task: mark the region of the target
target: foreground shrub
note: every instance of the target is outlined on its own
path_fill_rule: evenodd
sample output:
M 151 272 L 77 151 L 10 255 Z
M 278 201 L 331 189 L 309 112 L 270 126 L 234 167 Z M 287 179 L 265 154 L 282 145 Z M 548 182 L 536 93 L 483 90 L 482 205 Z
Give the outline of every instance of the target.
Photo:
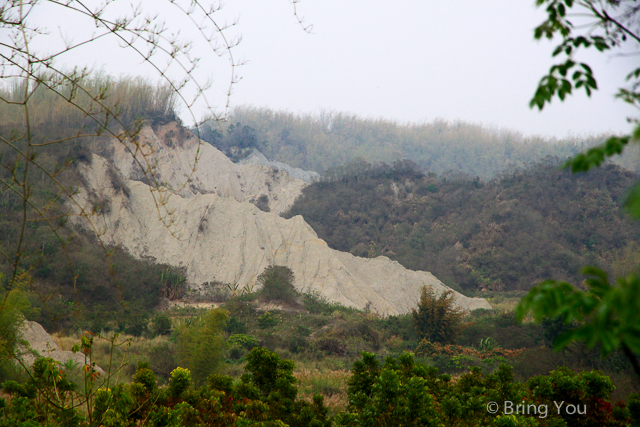
M 594 426 L 623 427 L 639 425 L 640 419 L 640 396 L 631 394 L 628 402 L 611 403 L 610 394 L 614 388 L 610 379 L 598 371 L 576 372 L 563 368 L 530 379 L 526 384 L 516 381 L 510 366 L 502 364 L 492 374 L 482 375 L 480 367 L 473 367 L 454 379 L 449 375 L 439 375 L 438 368 L 415 362 L 412 354 L 405 353 L 397 358 L 389 357 L 383 362 L 371 353 L 362 352 L 362 359 L 355 361 L 348 383 L 348 406 L 344 412 L 337 414 L 332 423 L 322 396 L 316 395 L 309 401 L 299 399 L 296 379 L 293 375 L 294 363 L 264 348 L 257 347 L 247 355 L 246 372 L 237 383 L 230 377 L 218 374 L 210 375 L 204 385 L 196 390 L 191 388 L 191 371 L 182 367 L 172 371 L 168 388 L 157 387 L 154 373 L 146 363 L 139 363 L 133 384 L 93 389 L 92 396 L 85 410 L 71 409 L 69 405 L 87 391 L 75 392 L 76 387 L 66 379 L 64 370 L 50 369 L 58 366 L 50 359 L 39 359 L 31 377 L 23 384 L 13 381 L 2 384 L 4 399 L 0 399 L 0 426 L 58 426 L 63 427 L 118 426 L 178 426 L 325 427 L 441 426 L 536 427 L 587 427 Z M 527 413 L 514 414 L 502 403 L 507 402 L 527 404 Z M 565 410 L 557 411 L 554 401 L 577 407 L 579 411 Z M 498 402 L 495 414 L 487 411 L 488 402 Z
M 324 405 L 323 396 L 315 395 L 311 404 L 304 401 L 296 400 L 298 391 L 293 373 L 295 365 L 293 361 L 286 359 L 282 359 L 279 355 L 264 348 L 257 347 L 253 349 L 246 357 L 247 363 L 245 367 L 246 374 L 242 376 L 241 381 L 237 388 L 238 391 L 256 389 L 264 402 L 268 403 L 268 418 L 281 421 L 290 426 L 309 426 L 318 427 L 329 426 L 330 422 L 327 418 L 328 411 Z
M 171 376 L 169 382 L 169 391 L 172 396 L 178 397 L 190 387 L 191 383 L 191 372 L 187 369 L 178 367 L 171 372 Z
M 502 363 L 493 374 L 482 376 L 480 367 L 472 367 L 453 382 L 449 375 L 438 375 L 437 368 L 414 362 L 413 355 L 405 353 L 397 359 L 388 357 L 382 365 L 374 354 L 364 352 L 361 359 L 354 363 L 349 384 L 349 404 L 346 411 L 336 416 L 336 425 L 340 427 L 389 426 L 496 426 L 500 427 L 541 426 L 628 426 L 639 420 L 633 417 L 639 406 L 637 397 L 631 396 L 628 407 L 622 402 L 612 405 L 609 399 L 613 386 L 610 379 L 598 371 L 588 371 L 576 373 L 566 368 L 561 368 L 547 375 L 533 378 L 526 384 L 515 381 L 511 366 Z M 527 410 L 518 414 L 504 403 L 527 404 Z M 488 402 L 495 402 L 499 405 L 494 413 L 487 411 Z M 565 410 L 557 410 L 554 402 L 564 402 Z M 580 414 L 572 409 L 580 407 Z

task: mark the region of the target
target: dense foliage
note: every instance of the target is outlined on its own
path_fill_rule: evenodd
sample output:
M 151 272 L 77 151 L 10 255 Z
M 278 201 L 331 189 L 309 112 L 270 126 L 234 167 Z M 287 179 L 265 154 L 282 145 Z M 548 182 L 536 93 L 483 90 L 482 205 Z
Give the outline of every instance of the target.
M 257 426 L 261 427 L 398 426 L 565 426 L 569 427 L 630 426 L 640 422 L 640 394 L 631 394 L 627 402 L 621 401 L 612 404 L 610 395 L 614 388 L 610 379 L 598 371 L 584 371 L 579 373 L 563 368 L 529 379 L 525 384 L 516 380 L 510 366 L 502 364 L 493 373 L 483 375 L 480 367 L 473 367 L 455 379 L 432 366 L 416 362 L 412 354 L 404 353 L 397 358 L 387 357 L 383 364 L 374 354 L 363 352 L 361 359 L 354 362 L 348 385 L 349 402 L 345 410 L 331 418 L 321 395 L 316 395 L 309 401 L 299 398 L 294 372 L 295 363 L 259 346 L 249 353 L 243 374 L 239 380 L 219 374 L 209 375 L 206 384 L 194 388 L 190 370 L 180 367 L 173 369 L 167 387 L 159 387 L 154 373 L 147 363 L 139 363 L 131 384 L 104 384 L 99 374 L 85 377 L 84 392 L 68 375 L 68 369 L 47 358 L 39 358 L 32 369 L 32 376 L 25 382 L 6 381 L 1 385 L 5 397 L 0 398 L 0 426 L 122 426 Z
M 630 388 L 632 367 L 620 352 L 615 352 L 611 358 L 601 361 L 598 351 L 588 349 L 581 345 L 571 345 L 567 351 L 559 353 L 552 352 L 553 340 L 559 332 L 556 324 L 519 323 L 513 312 L 479 310 L 462 318 L 465 326 L 457 333 L 457 345 L 432 343 L 419 337 L 414 318 L 411 314 L 397 316 L 379 317 L 374 314 L 327 303 L 311 295 L 298 296 L 298 303 L 276 309 L 268 302 L 268 312 L 258 293 L 233 298 L 221 306 L 230 312 L 230 319 L 225 328 L 227 336 L 227 349 L 224 353 L 228 363 L 240 363 L 249 350 L 256 346 L 262 346 L 299 361 L 315 361 L 323 363 L 346 363 L 364 351 L 386 356 L 396 356 L 405 351 L 410 351 L 447 373 L 458 374 L 470 365 L 481 367 L 491 372 L 502 360 L 514 365 L 514 372 L 520 380 L 548 372 L 561 364 L 578 370 L 600 369 L 613 376 L 621 396 L 628 395 Z M 327 397 L 336 392 L 333 387 L 327 387 Z M 493 294 L 492 301 L 499 301 L 499 295 Z M 512 298 L 512 305 L 516 304 L 518 298 Z
M 508 172 L 488 182 L 463 176 L 424 174 L 409 162 L 375 165 L 358 161 L 328 174 L 326 180 L 310 185 L 285 216 L 301 215 L 332 248 L 367 257 L 385 255 L 412 269 L 429 271 L 452 288 L 470 290 L 503 290 L 528 289 L 539 281 L 552 278 L 577 282 L 581 280 L 580 266 L 588 262 L 619 274 L 628 274 L 636 263 L 640 224 L 629 221 L 620 208 L 628 188 L 637 177 L 632 173 L 610 164 L 586 174 L 573 174 L 560 168 L 558 159 L 548 158 L 544 162 Z
M 397 359 L 389 358 L 381 365 L 373 354 L 363 353 L 363 359 L 354 363 L 352 376 L 349 382 L 349 405 L 346 412 L 336 416 L 336 426 L 385 426 L 389 425 L 416 426 L 580 426 L 627 425 L 638 422 L 637 413 L 631 413 L 623 401 L 612 406 L 609 399 L 613 387 L 609 379 L 597 371 L 587 371 L 577 374 L 563 367 L 546 375 L 532 378 L 525 384 L 515 381 L 510 367 L 503 364 L 493 373 L 483 377 L 479 368 L 474 368 L 454 381 L 449 375 L 439 375 L 436 368 L 414 362 L 412 355 L 404 354 Z M 630 406 L 637 410 L 640 396 L 633 395 Z M 553 402 L 564 402 L 564 408 L 558 409 Z M 521 405 L 518 414 L 515 405 Z M 579 408 L 581 413 L 571 410 Z
M 51 359 L 43 358 L 34 365 L 32 377 L 25 384 L 9 381 L 2 383 L 2 390 L 9 399 L 0 398 L 0 426 L 128 426 L 144 425 L 155 426 L 201 426 L 319 427 L 328 426 L 327 412 L 321 396 L 315 396 L 312 403 L 297 398 L 297 390 L 292 372 L 294 364 L 263 348 L 256 348 L 250 354 L 245 368 L 246 374 L 235 384 L 231 377 L 219 375 L 209 375 L 207 384 L 196 388 L 192 387 L 191 371 L 184 368 L 173 369 L 167 388 L 159 388 L 153 371 L 147 363 L 140 363 L 132 383 L 105 387 L 99 375 L 91 379 L 92 386 L 89 390 L 90 399 L 78 392 L 77 385 L 69 380 L 66 370 Z
M 588 291 L 580 290 L 565 282 L 545 281 L 533 288 L 519 303 L 518 314 L 521 318 L 531 310 L 539 321 L 545 318 L 561 318 L 564 324 L 571 326 L 554 340 L 556 348 L 562 349 L 575 340 L 584 340 L 589 348 L 599 344 L 603 358 L 620 347 L 631 362 L 637 375 L 640 376 L 640 366 L 636 354 L 640 354 L 640 314 L 636 305 L 640 300 L 640 278 L 633 274 L 618 279 L 615 285 L 610 283 L 605 272 L 588 266 L 584 271 L 590 276 L 586 281 Z

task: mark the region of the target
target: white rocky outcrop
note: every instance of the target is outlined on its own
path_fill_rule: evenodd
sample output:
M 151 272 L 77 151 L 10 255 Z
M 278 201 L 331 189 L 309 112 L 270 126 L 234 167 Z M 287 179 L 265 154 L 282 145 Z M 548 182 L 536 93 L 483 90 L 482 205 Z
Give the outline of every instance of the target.
M 306 184 L 302 180 L 294 178 L 284 170 L 279 170 L 259 164 L 234 164 L 221 152 L 207 143 L 199 140 L 190 132 L 174 122 L 160 127 L 154 131 L 150 126 L 143 127 L 139 134 L 137 145 L 120 143 L 114 140 L 100 145 L 96 152 L 103 157 L 107 158 L 126 179 L 162 185 L 183 197 L 188 198 L 201 194 L 213 193 L 223 197 L 229 197 L 239 201 L 253 201 L 264 195 L 268 197 L 270 211 L 279 214 L 288 209 L 299 195 Z
M 320 179 L 320 174 L 314 171 L 309 171 L 294 167 L 282 162 L 268 160 L 265 155 L 255 148 L 251 154 L 237 163 L 242 164 L 254 164 L 266 166 L 273 169 L 285 171 L 294 178 L 299 179 L 306 183 L 310 183 Z
M 398 263 L 385 257 L 371 259 L 361 258 L 329 248 L 300 216 L 286 220 L 273 212 L 263 212 L 248 201 L 265 189 L 266 184 L 252 181 L 270 180 L 269 191 L 281 207 L 293 201 L 302 188 L 301 181 L 283 177 L 276 181 L 258 165 L 235 165 L 212 146 L 202 146 L 198 170 L 192 175 L 200 180 L 182 191 L 171 191 L 164 188 L 152 191 L 144 182 L 128 179 L 114 186 L 114 164 L 129 179 L 136 173 L 123 156 L 112 149 L 110 161 L 94 153 L 91 163 L 80 166 L 85 178 L 83 189 L 76 198 L 81 205 L 89 206 L 97 200 L 105 201 L 100 214 L 91 218 L 105 244 L 123 246 L 136 257 L 153 257 L 159 262 L 186 268 L 188 281 L 195 287 L 214 280 L 246 286 L 253 286 L 258 275 L 269 265 L 285 265 L 293 270 L 298 290 L 317 292 L 329 300 L 353 307 L 365 308 L 387 315 L 404 313 L 415 307 L 422 287 L 431 286 L 439 293 L 449 289 L 429 272 L 407 270 Z M 156 156 L 159 160 L 155 170 L 163 182 L 184 180 L 190 170 L 186 163 L 195 150 L 185 143 L 182 147 L 163 147 Z M 456 292 L 456 303 L 466 309 L 491 308 L 485 299 L 466 297 Z M 154 144 L 163 140 L 156 137 Z
M 83 367 L 87 362 L 83 353 L 79 352 L 75 353 L 61 349 L 51 336 L 44 329 L 39 323 L 25 320 L 21 326 L 19 331 L 20 339 L 29 345 L 20 344 L 18 347 L 18 357 L 26 367 L 32 366 L 37 357 L 49 357 L 58 362 L 64 364 L 70 360 L 77 366 Z M 104 374 L 104 370 L 96 366 L 95 370 L 101 374 Z

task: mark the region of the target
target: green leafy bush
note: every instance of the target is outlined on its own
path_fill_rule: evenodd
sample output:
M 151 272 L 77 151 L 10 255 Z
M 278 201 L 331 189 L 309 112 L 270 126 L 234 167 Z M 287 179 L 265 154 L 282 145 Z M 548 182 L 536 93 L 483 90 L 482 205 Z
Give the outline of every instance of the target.
M 238 346 L 250 350 L 258 346 L 258 340 L 254 337 L 249 335 L 241 334 L 234 334 L 227 339 L 227 343 L 232 346 Z
M 262 427 L 272 426 L 311 427 L 430 426 L 583 427 L 588 426 L 628 427 L 637 425 L 640 420 L 640 397 L 634 394 L 629 396 L 628 403 L 611 404 L 610 395 L 614 387 L 610 378 L 597 371 L 574 372 L 566 368 L 560 368 L 547 375 L 534 376 L 525 384 L 516 380 L 510 366 L 502 364 L 492 373 L 483 375 L 480 367 L 471 367 L 453 380 L 450 375 L 440 375 L 437 368 L 416 362 L 411 353 L 405 353 L 396 358 L 388 357 L 384 360 L 364 351 L 362 357 L 354 362 L 348 382 L 348 406 L 331 420 L 322 396 L 316 395 L 309 401 L 299 398 L 294 363 L 264 348 L 256 347 L 246 357 L 245 374 L 236 382 L 229 376 L 212 374 L 199 389 L 193 389 L 190 370 L 178 367 L 172 371 L 168 387 L 156 387 L 154 373 L 146 363 L 140 363 L 133 383 L 95 389 L 85 413 L 64 405 L 81 396 L 73 384 L 67 384 L 51 359 L 39 359 L 31 377 L 23 384 L 10 380 L 2 385 L 7 398 L 0 403 L 0 426 L 33 426 L 70 427 L 150 425 L 168 426 L 207 425 Z M 527 405 L 528 413 L 515 414 L 508 411 L 504 401 Z M 461 372 L 470 360 L 465 356 L 450 357 L 449 363 L 458 365 Z M 564 407 L 575 405 L 581 411 L 557 410 L 554 402 L 563 402 Z M 498 402 L 497 413 L 487 411 L 488 402 Z M 547 406 L 548 410 L 538 413 L 538 408 Z
M 148 362 L 139 362 L 136 372 L 133 377 L 133 381 L 143 385 L 145 389 L 149 392 L 153 392 L 157 387 L 157 383 L 155 375 Z
M 172 327 L 172 323 L 170 318 L 164 314 L 160 314 L 154 318 L 153 323 L 154 331 L 158 334 L 163 335 L 167 335 L 171 333 Z
M 618 278 L 616 286 L 612 286 L 605 271 L 594 267 L 585 267 L 582 272 L 589 277 L 585 280 L 588 290 L 581 290 L 565 282 L 550 280 L 544 281 L 535 287 L 522 299 L 517 308 L 518 317 L 522 319 L 527 313 L 532 312 L 538 322 L 546 318 L 556 319 L 560 316 L 565 326 L 569 326 L 575 321 L 578 325 L 565 329 L 554 341 L 554 349 L 563 349 L 573 341 L 584 341 L 589 348 L 599 344 L 601 354 L 604 357 L 619 349 L 628 357 L 637 375 L 640 376 L 640 366 L 636 354 L 640 353 L 640 324 L 638 320 L 638 308 L 636 302 L 640 300 L 640 277 L 632 274 L 624 278 Z
M 191 384 L 191 372 L 187 369 L 178 367 L 171 372 L 171 376 L 169 382 L 169 391 L 171 395 L 175 397 L 179 397 L 187 390 L 188 390 Z
M 415 351 L 415 355 L 429 357 L 435 355 L 438 351 L 438 347 L 431 342 L 426 339 L 422 339 L 419 344 Z
M 182 298 L 186 292 L 186 278 L 183 270 L 174 271 L 174 268 L 166 268 L 162 274 L 160 280 L 160 292 L 161 296 L 172 301 Z
M 299 295 L 294 286 L 295 276 L 289 267 L 274 265 L 268 267 L 258 276 L 257 280 L 262 286 L 260 292 L 264 299 L 268 301 L 280 301 L 289 304 L 296 304 Z
M 634 427 L 640 426 L 640 393 L 635 393 L 630 395 L 628 401 L 628 408 L 630 416 L 633 422 Z
M 278 324 L 278 318 L 273 314 L 267 311 L 258 318 L 258 323 L 260 328 L 263 329 L 267 329 L 272 328 Z
M 478 349 L 481 352 L 487 352 L 492 350 L 499 346 L 496 340 L 492 337 L 488 337 L 481 339 L 479 344 Z

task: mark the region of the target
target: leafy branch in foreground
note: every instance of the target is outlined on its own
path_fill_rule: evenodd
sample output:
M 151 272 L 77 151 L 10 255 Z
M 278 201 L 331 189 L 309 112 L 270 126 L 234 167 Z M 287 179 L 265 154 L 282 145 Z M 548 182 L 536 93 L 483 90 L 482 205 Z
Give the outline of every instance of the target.
M 578 289 L 566 282 L 557 282 L 553 280 L 544 281 L 532 289 L 521 301 L 517 308 L 517 316 L 521 321 L 529 311 L 533 313 L 536 321 L 541 321 L 545 318 L 561 318 L 566 325 L 577 323 L 577 326 L 568 329 L 555 339 L 554 347 L 557 351 L 565 348 L 573 341 L 584 341 L 589 348 L 600 345 L 601 356 L 605 357 L 620 348 L 630 361 L 636 373 L 640 376 L 640 365 L 634 353 L 640 354 L 640 278 L 632 274 L 625 278 L 617 278 L 617 285 L 610 284 L 606 273 L 594 267 L 585 267 L 583 273 L 589 276 L 585 282 L 589 290 L 585 291 Z
M 621 55 L 637 55 L 640 42 L 640 24 L 638 20 L 639 6 L 636 1 L 602 0 L 536 0 L 536 6 L 546 6 L 547 19 L 534 30 L 535 39 L 551 39 L 558 35 L 562 36 L 562 41 L 553 51 L 553 57 L 564 55 L 566 61 L 552 66 L 547 74 L 540 80 L 534 96 L 530 102 L 530 107 L 542 110 L 556 95 L 561 101 L 575 89 L 583 88 L 588 97 L 598 86 L 592 70 L 588 64 L 578 62 L 576 55 L 580 49 L 594 48 L 601 52 L 633 46 L 636 51 L 623 53 Z M 598 167 L 608 158 L 621 154 L 628 144 L 640 141 L 640 124 L 637 118 L 626 118 L 631 123 L 636 123 L 636 127 L 630 135 L 611 137 L 602 144 L 574 157 L 565 164 L 574 172 L 585 172 L 594 167 Z M 640 109 L 640 66 L 629 72 L 626 78 L 629 86 L 619 88 L 616 97 L 635 107 Z M 633 217 L 640 218 L 640 181 L 633 186 L 624 205 Z M 587 29 L 580 34 L 575 33 L 580 28 Z M 574 18 L 578 19 L 578 25 L 574 24 Z
M 556 57 L 562 54 L 566 57 L 565 61 L 551 67 L 548 74 L 542 77 L 534 96 L 530 102 L 530 106 L 541 110 L 556 96 L 562 100 L 575 89 L 583 88 L 588 97 L 593 91 L 598 89 L 596 80 L 590 65 L 577 61 L 576 54 L 581 49 L 594 48 L 598 51 L 602 52 L 621 47 L 628 41 L 640 43 L 640 27 L 637 20 L 637 13 L 640 8 L 634 1 L 604 0 L 536 0 L 536 6 L 546 6 L 547 19 L 534 30 L 534 38 L 538 40 L 544 38 L 551 39 L 558 35 L 562 38 L 562 42 L 554 49 L 552 56 Z M 640 86 L 640 67 L 628 74 L 627 79 L 631 84 L 628 88 L 619 88 L 618 97 L 633 105 L 638 106 L 640 101 L 638 90 Z M 581 35 L 574 31 L 579 28 L 587 28 Z M 574 18 L 579 20 L 578 25 L 574 24 Z M 574 13 L 577 8 L 579 12 Z
M 575 89 L 583 88 L 588 97 L 597 88 L 597 83 L 590 65 L 577 61 L 576 54 L 581 49 L 594 48 L 601 53 L 616 48 L 622 49 L 633 45 L 637 51 L 622 55 L 639 54 L 637 50 L 640 43 L 640 25 L 637 18 L 640 7 L 636 1 L 602 0 L 536 0 L 536 6 L 546 5 L 547 19 L 534 30 L 534 37 L 538 40 L 544 38 L 551 39 L 558 35 L 562 36 L 562 41 L 553 51 L 553 57 L 564 55 L 566 60 L 551 67 L 548 74 L 541 79 L 534 95 L 530 102 L 530 107 L 541 110 L 557 96 L 561 101 Z M 631 143 L 640 141 L 640 124 L 637 118 L 626 118 L 631 123 L 636 123 L 636 127 L 630 135 L 611 137 L 602 144 L 576 156 L 568 161 L 566 165 L 574 172 L 585 172 L 594 167 L 600 166 L 604 161 L 613 156 L 622 154 L 623 150 Z M 616 97 L 635 107 L 640 109 L 640 66 L 629 72 L 626 78 L 629 86 L 619 88 Z M 633 217 L 640 218 L 640 181 L 633 186 L 624 205 Z M 576 34 L 577 28 L 587 28 L 580 34 Z M 579 20 L 578 25 L 574 24 L 575 18 Z M 585 25 L 584 19 L 589 20 Z
M 565 282 L 547 280 L 533 288 L 517 307 L 518 316 L 521 320 L 530 311 L 538 322 L 547 317 L 556 318 L 561 317 L 566 326 L 576 321 L 577 326 L 562 333 L 555 341 L 556 349 L 564 348 L 573 341 L 584 341 L 589 348 L 599 344 L 603 358 L 620 347 L 640 377 L 640 367 L 636 354 L 640 354 L 640 279 L 635 273 L 617 280 L 617 285 L 610 284 L 606 272 L 594 267 L 587 267 L 582 271 L 589 276 L 585 283 L 589 290 L 582 291 Z M 558 33 L 563 39 L 553 52 L 553 56 L 564 54 L 567 58 L 564 63 L 552 66 L 548 74 L 542 78 L 530 105 L 540 110 L 556 96 L 562 100 L 575 89 L 584 88 L 588 96 L 598 87 L 590 67 L 586 64 L 576 62 L 575 55 L 580 48 L 594 47 L 601 52 L 615 48 L 622 48 L 628 40 L 637 49 L 640 42 L 640 22 L 638 16 L 640 5 L 635 1 L 605 0 L 536 0 L 537 6 L 546 5 L 547 19 L 533 31 L 536 39 L 544 37 L 551 39 Z M 566 164 L 574 172 L 585 172 L 600 165 L 608 158 L 621 153 L 631 143 L 640 141 L 640 119 L 628 118 L 629 123 L 637 123 L 630 135 L 610 137 L 606 142 L 570 159 Z M 628 74 L 629 87 L 619 89 L 617 97 L 640 109 L 640 68 L 636 68 Z M 632 217 L 640 220 L 640 180 L 630 189 L 624 205 Z M 568 18 L 574 7 L 593 20 L 586 26 L 575 26 Z M 574 32 L 579 27 L 588 29 L 584 34 L 576 36 Z

